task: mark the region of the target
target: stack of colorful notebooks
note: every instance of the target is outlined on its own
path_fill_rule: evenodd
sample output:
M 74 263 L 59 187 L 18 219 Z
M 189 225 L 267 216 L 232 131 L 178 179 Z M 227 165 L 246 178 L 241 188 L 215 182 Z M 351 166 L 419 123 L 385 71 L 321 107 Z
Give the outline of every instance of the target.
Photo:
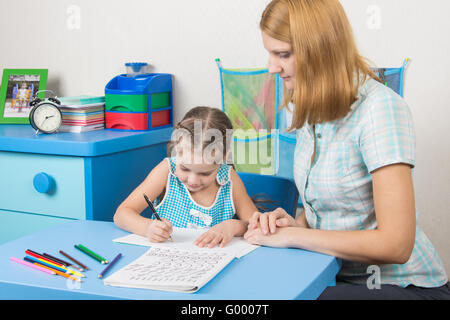
M 83 95 L 85 96 L 63 97 L 58 98 L 61 102 L 60 109 L 62 113 L 62 124 L 59 130 L 61 132 L 83 132 L 104 129 L 105 127 L 105 100 L 104 96 L 98 97 Z

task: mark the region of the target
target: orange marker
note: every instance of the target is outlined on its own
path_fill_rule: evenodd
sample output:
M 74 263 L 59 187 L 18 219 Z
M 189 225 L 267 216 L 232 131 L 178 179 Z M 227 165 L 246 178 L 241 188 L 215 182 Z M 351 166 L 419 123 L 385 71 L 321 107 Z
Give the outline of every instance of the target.
M 52 268 L 46 266 L 38 263 L 33 263 L 41 267 L 47 269 L 54 272 L 59 275 L 70 279 L 74 281 L 81 282 L 81 279 L 75 277 L 62 272 Z

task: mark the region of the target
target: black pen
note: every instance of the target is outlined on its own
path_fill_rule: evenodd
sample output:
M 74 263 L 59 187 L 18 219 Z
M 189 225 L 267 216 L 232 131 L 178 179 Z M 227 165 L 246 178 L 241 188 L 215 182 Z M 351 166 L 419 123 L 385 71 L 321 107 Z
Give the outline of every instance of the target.
M 157 213 L 152 203 L 148 198 L 145 193 L 144 195 L 143 193 L 143 195 L 145 199 L 145 200 L 150 208 L 157 219 L 157 220 L 162 221 L 158 214 Z M 171 236 L 169 236 L 169 240 L 173 242 L 173 240 Z

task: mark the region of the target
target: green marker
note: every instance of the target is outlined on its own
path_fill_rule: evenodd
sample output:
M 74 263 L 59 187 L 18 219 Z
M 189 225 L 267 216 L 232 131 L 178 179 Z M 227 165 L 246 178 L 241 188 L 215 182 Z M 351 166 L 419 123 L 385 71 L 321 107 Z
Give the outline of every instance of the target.
M 103 264 L 108 264 L 109 262 L 105 259 L 99 255 L 95 253 L 87 248 L 80 244 L 76 245 L 74 245 L 75 248 L 79 250 L 96 260 Z

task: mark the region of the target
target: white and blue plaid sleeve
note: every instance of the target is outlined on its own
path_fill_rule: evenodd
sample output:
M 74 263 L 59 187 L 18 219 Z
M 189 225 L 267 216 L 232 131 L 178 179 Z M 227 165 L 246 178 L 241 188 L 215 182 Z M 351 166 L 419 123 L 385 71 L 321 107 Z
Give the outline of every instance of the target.
M 408 105 L 399 96 L 386 94 L 372 102 L 367 111 L 368 112 L 365 123 L 362 127 L 360 142 L 360 148 L 363 159 L 367 167 L 369 172 L 373 171 L 384 166 L 397 163 L 405 163 L 414 167 L 415 163 L 415 132 L 411 113 Z

